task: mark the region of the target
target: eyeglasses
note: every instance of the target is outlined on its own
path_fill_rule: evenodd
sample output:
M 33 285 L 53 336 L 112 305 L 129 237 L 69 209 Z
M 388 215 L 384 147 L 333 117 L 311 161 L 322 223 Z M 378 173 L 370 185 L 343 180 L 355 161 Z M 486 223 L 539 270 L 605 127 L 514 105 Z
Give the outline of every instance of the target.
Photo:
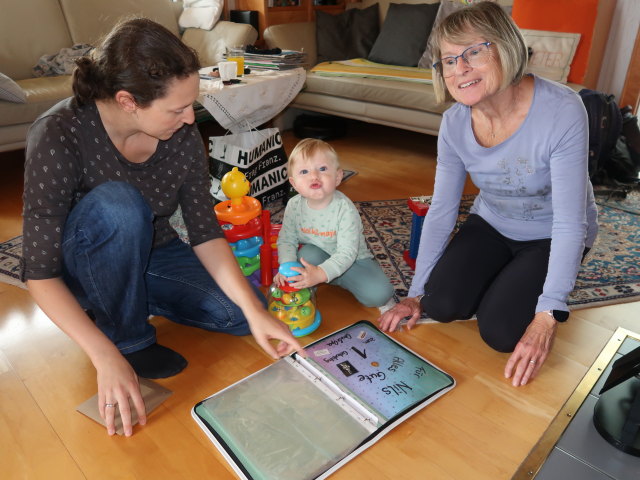
M 468 66 L 474 68 L 483 66 L 487 63 L 491 56 L 489 47 L 493 42 L 484 42 L 469 47 L 463 51 L 460 55 L 444 57 L 439 61 L 433 64 L 433 67 L 445 78 L 451 77 L 455 74 L 458 58 L 462 58 Z

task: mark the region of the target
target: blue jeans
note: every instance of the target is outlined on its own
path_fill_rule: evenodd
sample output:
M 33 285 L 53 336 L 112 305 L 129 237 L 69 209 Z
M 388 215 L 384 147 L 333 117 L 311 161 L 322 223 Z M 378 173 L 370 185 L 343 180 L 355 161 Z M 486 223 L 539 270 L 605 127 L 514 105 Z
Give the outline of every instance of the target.
M 357 260 L 340 276 L 332 280 L 329 284 L 339 286 L 351 292 L 358 301 L 365 306 L 370 307 L 378 307 L 382 306 L 390 299 L 393 294 L 393 288 L 388 279 L 375 259 L 371 258 Z M 303 258 L 312 265 L 319 265 L 331 257 L 327 252 L 312 244 L 304 244 L 298 251 L 297 255 L 298 259 Z
M 122 182 L 108 182 L 93 189 L 76 205 L 67 218 L 63 239 L 63 279 L 82 306 L 93 311 L 97 325 L 122 353 L 131 353 L 147 347 L 156 342 L 155 328 L 148 321 L 149 315 L 160 315 L 182 324 L 235 335 L 246 335 L 251 333 L 242 311 L 223 292 L 203 266 L 190 246 L 176 239 L 160 247 L 153 248 L 153 215 L 151 209 L 138 190 L 130 185 Z M 254 287 L 259 298 L 267 305 L 262 294 Z

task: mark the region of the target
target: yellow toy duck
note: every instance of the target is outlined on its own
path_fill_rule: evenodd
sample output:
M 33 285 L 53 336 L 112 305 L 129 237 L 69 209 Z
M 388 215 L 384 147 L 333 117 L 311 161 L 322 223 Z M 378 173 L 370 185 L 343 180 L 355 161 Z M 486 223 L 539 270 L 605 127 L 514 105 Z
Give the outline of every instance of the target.
M 240 172 L 236 166 L 231 171 L 226 173 L 221 180 L 221 187 L 223 192 L 230 200 L 224 201 L 218 204 L 214 208 L 215 212 L 219 220 L 230 223 L 234 225 L 243 225 L 247 223 L 252 219 L 260 215 L 262 210 L 260 202 L 255 198 L 247 196 L 250 190 L 250 183 L 242 172 Z

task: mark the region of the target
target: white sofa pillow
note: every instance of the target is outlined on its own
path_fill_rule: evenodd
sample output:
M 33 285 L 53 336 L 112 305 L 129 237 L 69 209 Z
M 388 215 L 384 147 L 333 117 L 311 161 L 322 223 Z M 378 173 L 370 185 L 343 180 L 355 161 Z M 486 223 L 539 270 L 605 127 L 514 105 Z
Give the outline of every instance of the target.
M 221 17 L 224 4 L 224 0 L 183 0 L 183 11 L 179 18 L 179 24 L 181 28 L 198 28 L 206 30 L 211 30 Z
M 10 78 L 4 74 L 0 73 L 0 100 L 5 100 L 16 103 L 26 103 L 26 95 L 22 88 L 17 84 Z
M 521 29 L 522 34 L 528 47 L 532 48 L 532 55 L 528 63 L 527 72 L 532 73 L 562 83 L 566 83 L 570 69 L 580 38 L 580 33 L 567 33 L 535 30 Z

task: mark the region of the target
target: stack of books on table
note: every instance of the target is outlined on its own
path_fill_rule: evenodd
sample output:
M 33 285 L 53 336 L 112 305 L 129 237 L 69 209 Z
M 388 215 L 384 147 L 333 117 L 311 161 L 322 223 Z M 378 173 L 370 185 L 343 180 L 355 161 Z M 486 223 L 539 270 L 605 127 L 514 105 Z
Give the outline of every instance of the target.
M 257 54 L 245 53 L 245 59 L 244 57 L 245 66 L 253 70 L 286 70 L 307 66 L 307 54 L 303 52 L 293 51 L 283 51 L 279 54 Z

